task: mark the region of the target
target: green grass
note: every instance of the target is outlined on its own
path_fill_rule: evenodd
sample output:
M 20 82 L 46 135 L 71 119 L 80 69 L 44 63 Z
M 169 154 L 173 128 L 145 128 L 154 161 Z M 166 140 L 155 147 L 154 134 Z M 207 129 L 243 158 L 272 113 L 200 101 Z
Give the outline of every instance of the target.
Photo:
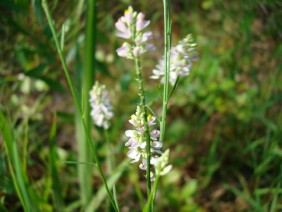
M 30 211 L 39 209 L 38 208 L 38 204 L 36 200 L 35 201 L 36 195 L 30 186 L 31 186 L 29 181 L 24 171 L 18 151 L 16 143 L 13 137 L 11 128 L 8 123 L 7 119 L 4 116 L 2 111 L 0 111 L 0 123 L 1 123 L 0 127 L 3 138 L 4 143 L 7 157 L 8 157 L 8 161 L 10 172 L 12 176 L 14 186 L 16 190 L 18 196 L 25 211 Z
M 114 23 L 130 2 L 114 0 L 111 5 L 99 1 L 93 15 L 97 16 L 95 21 L 87 16 L 93 8 L 86 5 L 88 1 L 68 2 L 50 0 L 48 3 L 62 57 L 60 58 L 40 1 L 12 1 L 2 0 L 1 4 L 0 31 L 2 38 L 0 42 L 0 124 L 1 128 L 0 143 L 0 210 L 7 211 L 37 210 L 49 211 L 100 210 L 105 211 L 109 209 L 109 199 L 90 149 L 93 143 L 111 195 L 115 184 L 116 197 L 120 210 L 127 209 L 139 211 L 146 201 L 146 179 L 136 166 L 127 164 L 124 132 L 128 127 L 128 120 L 139 101 L 134 72 L 131 63 L 117 57 L 115 51 L 121 42 L 115 38 Z M 171 173 L 160 179 L 155 201 L 155 211 L 224 211 L 228 209 L 235 211 L 278 211 L 282 209 L 281 196 L 282 162 L 282 123 L 281 102 L 282 51 L 281 38 L 281 3 L 277 1 L 260 1 L 240 2 L 202 0 L 198 1 L 179 1 L 171 2 L 172 46 L 189 32 L 195 37 L 200 55 L 200 60 L 192 69 L 189 77 L 179 80 L 177 86 L 169 98 L 164 146 L 170 149 L 170 160 L 174 167 Z M 155 37 L 154 42 L 159 50 L 142 57 L 146 97 L 149 106 L 161 119 L 163 92 L 158 90 L 156 81 L 149 79 L 151 71 L 163 53 L 163 7 L 160 1 L 132 1 L 135 10 L 144 12 L 146 19 L 152 19 L 151 25 Z M 106 84 L 111 94 L 115 115 L 108 137 L 110 142 L 106 142 L 101 130 L 88 124 L 88 91 L 94 79 Z M 92 138 L 88 141 L 85 151 L 76 143 L 85 139 L 84 134 Z M 110 156 L 114 158 L 115 164 L 108 177 L 107 165 Z M 73 84 L 77 108 L 69 91 L 68 81 Z M 64 78 L 66 66 L 70 79 Z M 81 120 L 85 116 L 86 132 Z M 90 158 L 83 152 L 89 150 Z M 65 61 L 63 69 L 61 65 L 61 59 Z M 90 75 L 95 72 L 95 77 Z

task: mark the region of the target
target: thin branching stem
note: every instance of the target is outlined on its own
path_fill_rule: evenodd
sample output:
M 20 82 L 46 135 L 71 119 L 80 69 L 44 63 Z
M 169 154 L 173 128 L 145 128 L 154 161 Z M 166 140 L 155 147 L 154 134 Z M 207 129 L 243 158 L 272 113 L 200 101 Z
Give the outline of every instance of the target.
M 88 144 L 89 144 L 94 160 L 97 165 L 97 168 L 106 190 L 115 211 L 119 211 L 115 203 L 112 195 L 107 184 L 104 174 L 102 170 L 100 162 L 98 158 L 97 153 L 95 146 L 94 146 L 91 138 L 90 131 L 87 127 L 85 120 L 85 118 L 83 114 L 76 94 L 74 88 L 66 63 L 64 56 L 58 41 L 57 34 L 54 27 L 48 7 L 46 0 L 42 0 L 42 6 L 46 15 L 48 23 L 50 27 L 55 43 L 63 68 L 66 77 L 75 103 L 75 105 L 79 113 L 82 120 L 83 125 L 85 132 Z

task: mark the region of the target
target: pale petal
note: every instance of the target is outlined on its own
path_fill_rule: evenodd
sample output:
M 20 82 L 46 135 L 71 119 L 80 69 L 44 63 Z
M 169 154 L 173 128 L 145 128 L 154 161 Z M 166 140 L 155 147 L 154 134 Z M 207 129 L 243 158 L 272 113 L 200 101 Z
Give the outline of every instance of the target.
M 135 141 L 132 141 L 131 145 L 130 145 L 129 149 L 135 149 L 140 146 L 140 143 Z
M 120 19 L 115 23 L 115 27 L 122 32 L 125 32 L 129 30 L 126 26 L 124 22 L 123 23 L 121 19 Z
M 157 149 L 155 149 L 151 148 L 151 152 L 153 152 L 161 155 L 163 152 Z
M 126 130 L 125 133 L 126 136 L 129 137 L 133 137 L 135 132 L 137 131 L 133 130 Z
M 140 144 L 140 148 L 143 149 L 147 148 L 146 147 L 146 142 L 144 142 Z
M 130 52 L 130 50 L 128 46 L 124 44 L 121 46 L 121 47 L 116 50 L 117 54 L 122 57 L 128 57 Z
M 132 144 L 133 140 L 131 137 L 125 144 L 125 146 L 130 146 Z
M 126 30 L 128 31 L 121 32 L 117 32 L 116 35 L 119 37 L 127 39 L 131 37 L 131 33 L 130 30 Z
M 172 165 L 169 165 L 165 167 L 160 173 L 161 176 L 165 175 L 170 172 L 173 167 Z
M 153 39 L 153 35 L 151 31 L 146 31 L 148 32 L 143 33 L 141 41 L 141 43 L 143 43 L 151 39 Z
M 141 156 L 139 153 L 134 159 L 135 160 L 133 160 L 129 163 L 133 163 L 138 162 Z
M 163 144 L 163 143 L 158 141 L 154 141 L 152 145 L 152 147 L 158 149 L 162 148 Z
M 134 149 L 133 149 L 131 150 L 127 153 L 127 156 L 132 159 L 134 159 L 138 157 L 139 156 L 140 158 L 140 153 Z

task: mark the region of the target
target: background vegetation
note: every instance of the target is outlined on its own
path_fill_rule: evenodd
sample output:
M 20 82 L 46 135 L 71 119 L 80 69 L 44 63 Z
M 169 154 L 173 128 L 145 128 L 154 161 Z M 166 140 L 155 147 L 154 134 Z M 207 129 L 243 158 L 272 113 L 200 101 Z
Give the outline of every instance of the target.
M 197 43 L 200 59 L 192 69 L 190 76 L 181 81 L 169 106 L 167 139 L 163 144 L 171 150 L 171 162 L 174 166 L 172 172 L 161 180 L 156 199 L 156 211 L 282 211 L 282 82 L 282 2 L 278 0 L 227 1 L 219 0 L 171 0 L 171 13 L 173 24 L 173 45 L 188 33 L 192 33 Z M 103 212 L 108 204 L 95 166 L 89 165 L 68 164 L 64 161 L 78 161 L 77 154 L 78 146 L 75 131 L 75 109 L 51 33 L 41 6 L 41 1 L 33 0 L 0 0 L 0 106 L 4 116 L 0 116 L 2 135 L 0 139 L 0 211 L 21 211 L 23 207 L 16 192 L 19 188 L 12 183 L 22 169 L 29 193 L 33 194 L 29 201 L 36 200 L 41 211 L 59 211 L 60 207 L 67 211 L 78 211 L 83 208 L 79 186 L 78 166 L 86 166 L 94 172 L 90 184 L 97 208 Z M 163 33 L 162 2 L 155 0 L 145 1 L 113 0 L 109 2 L 97 0 L 96 25 L 96 79 L 107 85 L 111 93 L 115 116 L 109 135 L 114 151 L 115 165 L 120 168 L 112 175 L 117 179 L 117 192 L 119 205 L 123 211 L 137 211 L 144 198 L 146 187 L 144 176 L 135 165 L 129 165 L 124 161 L 126 154 L 124 131 L 129 126 L 127 121 L 133 112 L 138 101 L 134 70 L 131 62 L 117 57 L 115 50 L 122 43 L 115 36 L 114 23 L 131 3 L 136 10 L 145 12 L 146 18 L 153 20 L 151 25 L 157 50 L 148 54 L 143 58 L 148 99 L 156 112 L 160 114 L 161 106 L 156 81 L 149 79 L 152 69 L 163 53 Z M 87 55 L 85 49 L 87 1 L 61 1 L 53 0 L 48 2 L 56 28 L 61 36 L 63 24 L 65 29 L 64 50 L 66 60 L 79 94 L 81 73 L 85 68 Z M 104 138 L 99 129 L 93 127 L 92 133 L 104 170 L 107 151 Z M 21 167 L 12 169 L 14 162 L 15 146 L 18 150 Z M 5 147 L 4 140 L 14 139 L 13 146 Z

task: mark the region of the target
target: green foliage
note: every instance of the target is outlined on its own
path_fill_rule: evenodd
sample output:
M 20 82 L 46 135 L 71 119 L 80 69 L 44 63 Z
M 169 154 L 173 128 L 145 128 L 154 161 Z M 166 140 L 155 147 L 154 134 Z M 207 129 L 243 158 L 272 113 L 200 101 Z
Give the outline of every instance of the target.
M 281 2 L 273 0 L 236 1 L 210 0 L 192 1 L 172 0 L 171 11 L 173 36 L 172 45 L 188 33 L 192 33 L 197 43 L 200 55 L 200 59 L 187 78 L 179 80 L 168 105 L 168 118 L 165 148 L 169 146 L 171 150 L 171 163 L 174 167 L 171 173 L 161 179 L 156 196 L 156 211 L 277 211 L 281 210 L 282 150 L 282 115 L 281 111 L 282 97 L 282 61 L 281 29 L 282 7 Z M 69 94 L 69 89 L 50 29 L 41 6 L 41 1 L 13 1 L 2 0 L 0 22 L 1 43 L 0 62 L 0 99 L 1 111 L 10 111 L 6 113 L 1 112 L 0 169 L 0 211 L 19 211 L 23 208 L 31 212 L 36 206 L 43 211 L 57 211 L 62 208 L 66 211 L 82 210 L 86 208 L 102 210 L 110 210 L 104 187 L 92 159 L 87 164 L 77 158 L 77 145 L 75 141 L 75 106 Z M 114 106 L 115 117 L 109 136 L 113 149 L 112 155 L 116 165 L 111 176 L 108 176 L 109 187 L 116 185 L 118 202 L 121 209 L 141 210 L 140 205 L 145 196 L 145 177 L 137 173 L 137 167 L 125 165 L 124 131 L 127 127 L 127 120 L 138 100 L 135 95 L 137 91 L 134 72 L 130 63 L 116 57 L 117 40 L 114 35 L 114 23 L 116 19 L 131 2 L 137 10 L 143 10 L 144 14 L 152 20 L 155 43 L 159 50 L 142 58 L 146 91 L 149 106 L 160 118 L 162 95 L 162 87 L 157 88 L 156 81 L 149 79 L 152 69 L 162 55 L 163 35 L 162 4 L 158 1 L 113 1 L 110 5 L 100 1 L 97 7 L 96 55 L 86 54 L 86 1 L 68 1 L 48 1 L 58 39 L 64 43 L 63 48 L 67 66 L 78 97 L 78 105 L 84 100 L 83 106 L 87 104 L 87 91 L 81 92 L 85 86 L 81 71 L 85 69 L 87 56 L 89 70 L 91 59 L 96 61 L 96 79 L 108 85 Z M 87 206 L 82 202 L 77 171 L 82 165 L 93 177 L 88 182 L 93 198 Z M 91 133 L 102 169 L 106 169 L 107 151 L 106 143 L 99 129 L 92 127 Z M 63 161 L 74 161 L 73 165 Z

